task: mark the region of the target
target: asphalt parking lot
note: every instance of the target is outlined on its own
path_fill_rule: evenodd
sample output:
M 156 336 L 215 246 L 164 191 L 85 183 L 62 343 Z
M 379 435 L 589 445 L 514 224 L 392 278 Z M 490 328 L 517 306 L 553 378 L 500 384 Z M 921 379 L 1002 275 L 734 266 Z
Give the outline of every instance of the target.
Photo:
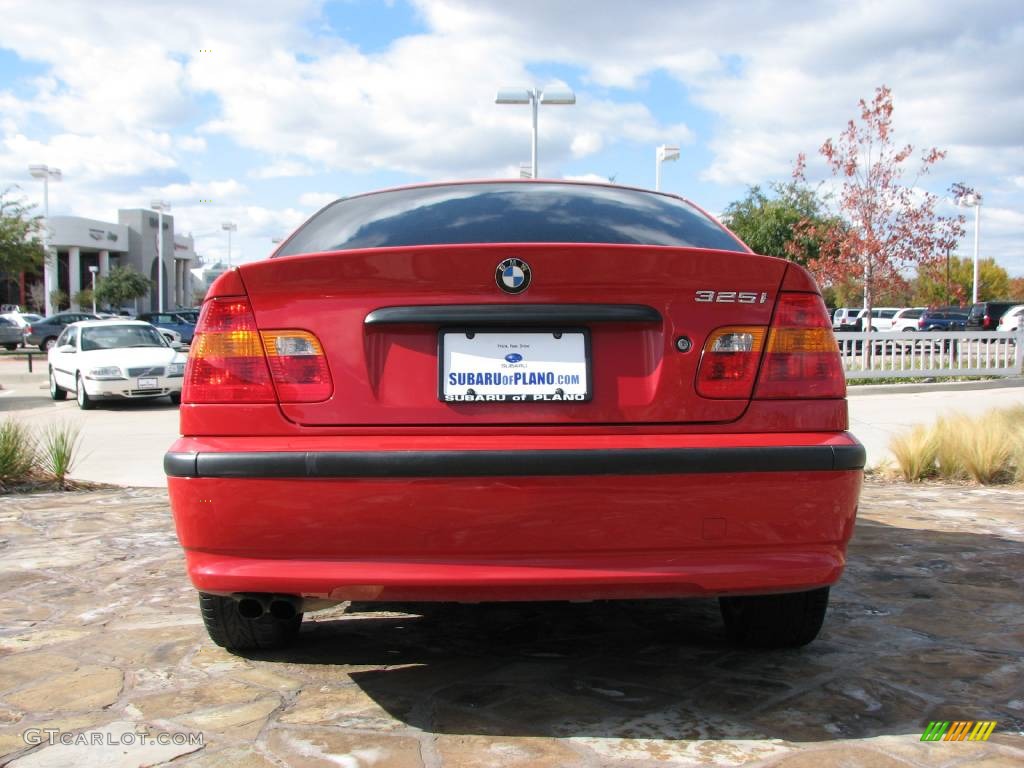
M 207 641 L 175 541 L 165 493 L 151 488 L 0 497 L 0 756 L 14 767 L 71 765 L 306 766 L 647 766 L 655 765 L 848 766 L 1020 766 L 1024 754 L 1024 491 L 871 484 L 865 489 L 846 576 L 836 588 L 822 637 L 800 651 L 750 652 L 728 645 L 713 600 L 541 605 L 408 607 L 361 604 L 317 614 L 305 622 L 297 647 L 285 652 L 233 657 Z M 986 743 L 920 742 L 920 735 L 930 720 L 995 720 L 999 725 Z M 48 727 L 72 734 L 99 734 L 105 745 L 25 743 Z M 125 735 L 144 730 L 150 734 L 202 734 L 202 741 L 158 746 L 123 742 Z

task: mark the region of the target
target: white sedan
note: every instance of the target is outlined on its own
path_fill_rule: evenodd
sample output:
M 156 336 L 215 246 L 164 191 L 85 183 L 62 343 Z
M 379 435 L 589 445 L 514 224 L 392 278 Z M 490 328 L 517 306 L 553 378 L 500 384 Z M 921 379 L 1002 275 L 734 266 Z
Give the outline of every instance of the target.
M 1024 319 L 1024 304 L 1020 305 L 1016 305 L 1008 309 L 1001 318 L 997 327 L 997 331 L 1005 332 L 1018 330 L 1021 326 L 1022 319 Z
M 99 399 L 135 399 L 168 396 L 174 404 L 180 403 L 186 356 L 167 343 L 162 333 L 147 322 L 99 320 L 75 322 L 67 326 L 48 353 L 50 395 L 53 400 L 65 400 L 69 391 L 75 393 L 80 409 L 91 409 Z

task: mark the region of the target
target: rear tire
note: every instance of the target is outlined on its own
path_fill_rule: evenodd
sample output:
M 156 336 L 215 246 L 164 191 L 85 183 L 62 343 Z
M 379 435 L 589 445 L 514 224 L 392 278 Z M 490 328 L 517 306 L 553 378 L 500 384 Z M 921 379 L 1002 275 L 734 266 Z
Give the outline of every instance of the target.
M 246 619 L 239 614 L 237 601 L 231 598 L 199 592 L 200 610 L 209 636 L 215 644 L 230 651 L 263 650 L 281 649 L 293 643 L 298 634 L 302 619 L 301 613 L 290 619 L 284 620 L 276 619 L 268 613 L 256 619 Z
M 48 352 L 52 348 L 55 346 L 56 341 L 56 337 L 48 337 L 39 344 L 39 349 L 44 352 Z
M 806 645 L 816 638 L 822 626 L 826 612 L 829 598 L 829 587 L 809 591 L 776 595 L 725 597 L 719 599 L 720 609 L 729 635 L 741 645 L 760 648 L 793 648 Z
M 18 344 L 14 343 L 7 343 L 9 344 L 4 344 L 5 349 L 9 351 L 13 351 L 17 350 L 18 346 Z
M 180 405 L 181 401 L 181 391 L 175 392 L 169 395 L 170 402 L 174 405 Z

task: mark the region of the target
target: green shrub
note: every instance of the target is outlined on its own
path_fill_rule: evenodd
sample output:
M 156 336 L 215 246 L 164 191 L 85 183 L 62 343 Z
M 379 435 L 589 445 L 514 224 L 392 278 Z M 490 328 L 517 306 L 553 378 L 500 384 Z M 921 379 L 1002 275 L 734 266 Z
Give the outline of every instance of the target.
M 66 424 L 50 424 L 44 429 L 39 454 L 40 464 L 43 470 L 54 477 L 62 490 L 66 489 L 66 477 L 72 470 L 78 458 L 78 449 L 81 436 L 81 429 L 77 425 Z
M 0 487 L 4 488 L 26 482 L 30 479 L 36 464 L 36 445 L 27 426 L 9 418 L 0 427 Z

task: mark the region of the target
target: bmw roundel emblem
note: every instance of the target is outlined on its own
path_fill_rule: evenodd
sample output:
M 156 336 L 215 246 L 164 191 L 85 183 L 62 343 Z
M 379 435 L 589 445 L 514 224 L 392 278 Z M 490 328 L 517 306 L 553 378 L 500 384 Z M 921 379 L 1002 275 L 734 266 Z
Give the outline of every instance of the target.
M 531 280 L 531 269 L 525 261 L 517 258 L 510 258 L 498 263 L 495 274 L 495 279 L 498 286 L 507 293 L 516 294 L 522 293 L 529 287 Z

